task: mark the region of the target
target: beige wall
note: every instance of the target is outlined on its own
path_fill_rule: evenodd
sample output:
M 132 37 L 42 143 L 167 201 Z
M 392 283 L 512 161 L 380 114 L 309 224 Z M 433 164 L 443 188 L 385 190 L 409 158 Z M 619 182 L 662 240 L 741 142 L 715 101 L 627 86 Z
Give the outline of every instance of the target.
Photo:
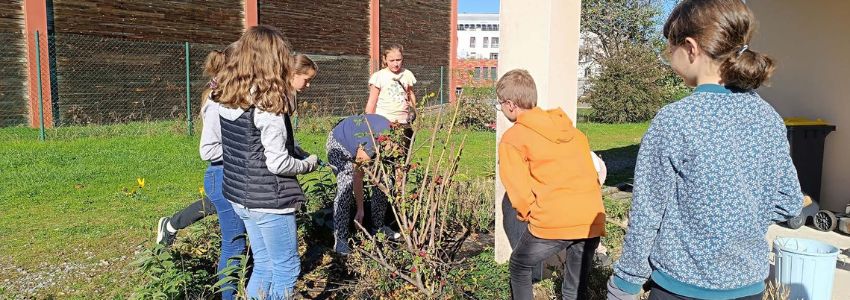
M 538 106 L 546 109 L 560 106 L 574 121 L 576 116 L 577 92 L 577 75 L 575 71 L 578 66 L 579 33 L 581 1 L 549 0 L 536 0 L 532 2 L 524 0 L 501 0 L 500 5 L 500 52 L 498 70 L 499 76 L 515 68 L 527 69 L 534 78 L 538 94 Z M 495 254 L 497 262 L 504 262 L 508 260 L 511 250 L 502 225 L 502 211 L 501 206 L 504 189 L 500 181 L 497 167 L 496 180 L 496 227 Z M 497 142 L 511 125 L 501 113 L 497 113 Z
M 760 23 L 759 30 L 751 44 L 751 49 L 768 54 L 778 60 L 779 64 L 770 86 L 759 90 L 760 94 L 772 104 L 783 117 L 822 118 L 837 126 L 837 131 L 830 134 L 826 140 L 822 194 L 822 206 L 833 211 L 844 211 L 844 207 L 850 200 L 850 108 L 848 104 L 850 97 L 850 23 L 850 0 L 822 0 L 816 1 L 794 0 L 751 0 L 747 1 Z

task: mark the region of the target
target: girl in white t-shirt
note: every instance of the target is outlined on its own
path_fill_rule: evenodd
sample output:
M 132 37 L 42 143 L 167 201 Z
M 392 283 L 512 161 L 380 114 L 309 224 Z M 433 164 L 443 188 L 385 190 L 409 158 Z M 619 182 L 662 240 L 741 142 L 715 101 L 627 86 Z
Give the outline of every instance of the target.
M 372 74 L 369 80 L 370 92 L 367 104 L 366 103 L 365 113 L 370 114 L 377 114 L 386 118 L 391 122 L 397 122 L 403 124 L 409 124 L 413 116 L 409 113 L 409 109 L 416 106 L 416 98 L 413 89 L 416 79 L 412 72 L 402 67 L 403 57 L 403 46 L 396 44 L 391 44 L 383 50 L 382 63 L 384 68 Z

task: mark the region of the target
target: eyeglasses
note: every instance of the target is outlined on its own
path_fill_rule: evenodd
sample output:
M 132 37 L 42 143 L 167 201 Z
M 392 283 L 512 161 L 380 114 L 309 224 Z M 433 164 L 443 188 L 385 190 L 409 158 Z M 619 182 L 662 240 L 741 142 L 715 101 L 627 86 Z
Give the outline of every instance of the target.
M 505 103 L 510 103 L 510 100 L 506 100 L 502 101 L 500 100 L 499 102 L 495 104 L 495 107 L 496 111 L 502 111 L 502 105 Z

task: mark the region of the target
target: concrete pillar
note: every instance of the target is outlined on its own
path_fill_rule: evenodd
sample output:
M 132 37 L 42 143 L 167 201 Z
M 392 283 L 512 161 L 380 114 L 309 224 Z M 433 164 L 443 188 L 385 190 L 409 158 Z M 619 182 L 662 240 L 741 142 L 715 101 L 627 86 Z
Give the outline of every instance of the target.
M 545 109 L 560 107 L 574 120 L 576 115 L 577 93 L 577 73 L 578 61 L 581 0 L 539 0 L 530 5 L 528 1 L 518 0 L 502 0 L 500 4 L 500 48 L 498 72 L 500 76 L 512 69 L 519 68 L 528 70 L 535 80 L 538 91 L 538 106 Z M 511 247 L 508 241 L 503 224 L 503 217 L 514 218 L 516 216 L 503 216 L 502 207 L 504 188 L 501 183 L 497 166 L 496 175 L 496 225 L 495 254 L 497 262 L 505 262 L 510 258 Z M 497 144 L 503 134 L 512 124 L 503 117 L 501 113 L 497 113 Z

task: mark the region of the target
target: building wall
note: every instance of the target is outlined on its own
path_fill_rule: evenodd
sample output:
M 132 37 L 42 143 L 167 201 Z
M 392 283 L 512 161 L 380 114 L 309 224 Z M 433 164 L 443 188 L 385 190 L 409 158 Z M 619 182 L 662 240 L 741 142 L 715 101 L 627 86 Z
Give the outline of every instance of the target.
M 778 67 L 772 79 L 771 86 L 759 89 L 760 94 L 773 105 L 783 117 L 822 118 L 837 126 L 837 131 L 827 136 L 825 149 L 822 194 L 822 205 L 827 209 L 842 212 L 850 198 L 850 155 L 850 110 L 847 105 L 850 93 L 848 78 L 850 63 L 846 56 L 850 51 L 850 39 L 846 38 L 850 30 L 850 2 L 842 0 L 804 1 L 797 0 L 786 1 L 750 0 L 748 4 L 759 19 L 760 26 L 750 49 L 768 54 L 778 60 Z
M 459 59 L 491 59 L 491 54 L 498 54 L 498 44 L 494 49 L 493 44 L 493 38 L 499 39 L 499 14 L 458 14 L 458 26 L 453 30 L 457 30 L 457 55 Z M 484 47 L 484 38 L 487 37 L 487 47 Z M 475 40 L 473 44 L 470 40 L 473 36 Z
M 326 55 L 354 55 L 369 56 L 369 0 L 321 0 L 311 1 L 308 6 L 302 1 L 279 1 L 258 0 L 258 6 L 259 24 L 275 26 L 283 31 L 296 51 L 306 53 Z
M 14 0 L 0 2 L 0 127 L 22 124 L 26 124 L 28 112 L 26 85 L 27 78 L 26 71 L 26 46 L 23 33 L 23 13 L 21 0 Z
M 48 44 L 43 47 L 51 53 L 45 64 L 51 72 L 44 80 L 52 85 L 49 90 L 53 103 L 54 119 L 58 125 L 73 124 L 105 123 L 174 118 L 185 115 L 186 91 L 185 41 L 189 43 L 192 112 L 195 113 L 200 94 L 206 84 L 200 73 L 206 53 L 214 49 L 221 49 L 241 35 L 246 21 L 244 1 L 220 0 L 199 1 L 158 0 L 122 1 L 90 0 L 53 0 L 47 2 Z M 368 95 L 370 52 L 370 0 L 320 0 L 316 2 L 258 0 L 258 23 L 277 26 L 287 35 L 295 50 L 309 55 L 319 63 L 320 71 L 311 89 L 301 95 L 301 99 L 319 107 L 325 113 L 339 114 L 362 110 Z M 449 73 L 452 0 L 410 2 L 401 0 L 380 0 L 380 44 L 401 43 L 405 45 L 406 65 L 418 78 L 417 95 L 421 100 L 433 93 L 432 103 L 439 100 L 440 88 L 449 89 Z M 0 82 L 1 126 L 25 123 L 29 109 L 26 90 L 25 56 L 20 21 L 22 15 L 21 0 L 12 0 L 0 5 L 0 35 L 7 31 L 15 33 L 0 36 L 11 40 L 0 44 L 2 76 Z
M 452 79 L 455 83 L 456 87 L 464 88 L 475 87 L 494 87 L 498 74 L 497 72 L 498 60 L 492 59 L 459 59 L 454 70 L 452 70 L 453 74 Z
M 490 59 L 492 54 L 498 54 L 499 52 L 498 46 L 494 48 L 492 42 L 494 38 L 499 39 L 499 31 L 463 30 L 465 31 L 458 31 L 458 54 L 459 58 L 480 59 Z M 475 39 L 474 47 L 473 48 L 470 40 L 473 36 Z M 484 40 L 485 36 L 488 40 L 487 47 L 484 47 Z
M 236 39 L 240 36 L 243 26 L 242 1 L 217 0 L 201 1 L 159 0 L 127 1 L 89 0 L 53 0 L 53 14 L 56 33 L 72 33 L 106 37 L 117 37 L 137 40 L 181 42 L 187 41 L 212 44 L 227 43 Z
M 430 99 L 429 103 L 438 103 L 442 66 L 444 102 L 448 102 L 448 71 L 450 55 L 450 43 L 451 29 L 451 0 L 418 1 L 394 0 L 380 0 L 380 42 L 382 47 L 395 42 L 404 45 L 404 65 L 414 73 L 418 81 L 414 88 L 420 100 L 429 94 L 434 93 L 434 97 Z
M 55 120 L 60 124 L 108 123 L 141 120 L 173 118 L 185 113 L 185 53 L 184 42 L 190 42 L 190 58 L 192 74 L 192 101 L 196 103 L 205 84 L 200 75 L 204 58 L 210 50 L 222 47 L 239 38 L 243 28 L 243 7 L 240 1 L 221 0 L 201 1 L 156 0 L 134 1 L 81 0 L 54 0 L 52 7 L 48 6 L 48 27 L 53 29 L 52 52 L 55 71 L 52 75 Z
M 259 0 L 258 5 L 259 24 L 272 25 L 283 31 L 296 51 L 308 54 L 318 65 L 320 70 L 313 82 L 310 89 L 299 96 L 299 102 L 306 103 L 312 114 L 347 114 L 362 111 L 368 96 L 369 60 L 369 28 L 370 16 L 368 0 L 323 0 L 315 1 L 308 5 L 304 5 L 304 1 L 273 1 Z

